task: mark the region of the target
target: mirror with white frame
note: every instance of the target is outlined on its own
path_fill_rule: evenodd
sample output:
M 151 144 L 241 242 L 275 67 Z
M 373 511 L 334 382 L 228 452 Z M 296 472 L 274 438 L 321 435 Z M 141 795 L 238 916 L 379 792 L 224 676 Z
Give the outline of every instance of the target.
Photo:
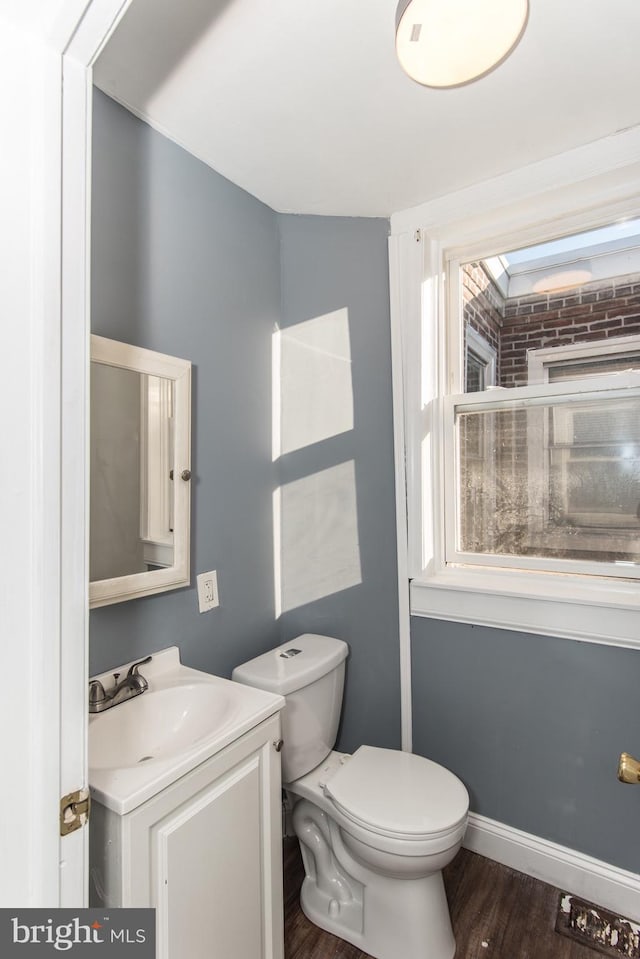
M 90 531 L 90 604 L 93 608 L 189 585 L 190 507 L 191 362 L 94 335 L 91 338 Z

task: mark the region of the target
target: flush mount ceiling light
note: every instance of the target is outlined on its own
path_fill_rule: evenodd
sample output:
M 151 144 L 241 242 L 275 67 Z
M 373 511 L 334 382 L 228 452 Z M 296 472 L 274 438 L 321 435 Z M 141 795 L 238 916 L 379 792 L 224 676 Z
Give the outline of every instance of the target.
M 396 14 L 396 52 L 402 68 L 413 79 L 425 86 L 443 88 L 459 86 L 470 82 L 489 72 L 510 54 L 522 36 L 527 22 L 529 5 L 528 0 L 400 0 Z

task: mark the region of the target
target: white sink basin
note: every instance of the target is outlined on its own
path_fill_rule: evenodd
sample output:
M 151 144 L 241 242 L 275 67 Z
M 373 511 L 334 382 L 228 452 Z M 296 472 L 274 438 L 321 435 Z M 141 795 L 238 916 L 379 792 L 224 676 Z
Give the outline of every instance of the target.
M 268 717 L 281 709 L 284 704 L 282 697 L 180 665 L 178 647 L 172 647 L 153 655 L 151 662 L 139 670 L 149 683 L 148 691 L 97 714 L 89 715 L 89 781 L 94 798 L 120 815 L 129 812 Z M 103 674 L 92 678 L 100 679 L 107 688 L 113 684 L 112 674 Z M 118 668 L 124 676 L 130 663 Z
M 89 750 L 93 768 L 117 768 L 134 766 L 140 763 L 175 756 L 191 748 L 205 737 L 231 723 L 236 712 L 233 699 L 226 690 L 217 689 L 209 684 L 186 683 L 181 685 L 149 691 L 101 714 L 99 720 L 91 723 L 89 733 Z

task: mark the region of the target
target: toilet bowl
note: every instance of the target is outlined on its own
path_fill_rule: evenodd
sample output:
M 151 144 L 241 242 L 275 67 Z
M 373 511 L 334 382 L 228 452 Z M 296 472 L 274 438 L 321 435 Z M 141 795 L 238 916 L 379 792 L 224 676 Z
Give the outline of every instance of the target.
M 285 788 L 293 800 L 293 827 L 300 842 L 306 875 L 301 892 L 302 911 L 317 925 L 353 943 L 378 959 L 451 959 L 456 952 L 441 871 L 458 853 L 467 823 L 468 797 L 463 784 L 445 769 L 421 757 L 393 750 L 362 746 L 351 756 L 332 752 L 320 766 Z
M 396 750 L 361 745 L 352 755 L 333 751 L 341 707 L 346 644 L 332 638 L 307 634 L 235 669 L 232 679 L 275 691 L 286 697 L 283 713 L 283 781 L 291 806 L 293 827 L 300 844 L 305 870 L 300 900 L 304 913 L 314 923 L 378 959 L 453 959 L 455 946 L 441 872 L 460 849 L 468 818 L 468 794 L 463 784 L 452 773 L 426 758 Z

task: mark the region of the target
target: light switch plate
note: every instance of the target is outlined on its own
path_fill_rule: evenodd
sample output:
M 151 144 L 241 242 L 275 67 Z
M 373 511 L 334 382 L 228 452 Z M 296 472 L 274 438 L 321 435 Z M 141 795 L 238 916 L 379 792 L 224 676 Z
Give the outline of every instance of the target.
M 219 606 L 219 599 L 217 577 L 217 571 L 214 570 L 196 575 L 199 607 L 200 614 Z

